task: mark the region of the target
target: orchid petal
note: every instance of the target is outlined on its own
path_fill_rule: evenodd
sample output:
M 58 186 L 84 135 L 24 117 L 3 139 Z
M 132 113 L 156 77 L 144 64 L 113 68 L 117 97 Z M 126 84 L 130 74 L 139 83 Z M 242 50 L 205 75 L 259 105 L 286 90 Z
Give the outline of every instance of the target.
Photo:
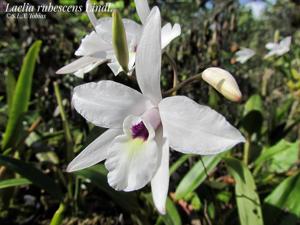
M 87 0 L 86 5 L 86 11 L 88 16 L 90 20 L 90 21 L 94 27 L 95 29 L 97 25 L 97 19 L 93 11 L 93 8 L 91 3 L 90 0 Z
M 110 67 L 110 68 L 114 75 L 117 76 L 120 72 L 124 71 L 123 70 L 121 66 L 118 62 L 119 61 L 115 61 L 111 63 L 106 64 Z
M 96 26 L 96 30 L 99 35 L 101 35 L 101 38 L 107 42 L 107 43 L 112 44 L 112 18 L 110 17 L 106 17 L 98 20 L 98 25 Z M 137 40 L 140 38 L 142 31 L 142 26 L 134 21 L 129 19 L 122 19 L 124 26 L 126 34 L 128 44 L 130 44 L 133 40 Z
M 169 23 L 162 27 L 161 34 L 161 46 L 163 50 L 172 40 L 173 40 L 178 37 L 181 33 L 181 29 L 180 25 L 176 23 L 173 27 L 172 27 L 170 23 Z
M 111 81 L 101 81 L 97 83 L 93 82 L 81 85 L 74 88 L 74 93 L 72 98 L 72 102 L 77 112 L 81 114 L 86 120 L 92 123 L 97 126 L 108 128 L 122 128 L 122 124 L 127 115 L 141 115 L 147 109 L 149 102 L 144 98 L 142 94 L 135 90 L 119 83 Z
M 166 212 L 165 206 L 166 204 L 166 200 L 168 195 L 169 181 L 169 146 L 166 138 L 163 137 L 162 128 L 159 128 L 156 135 L 157 137 L 157 142 L 162 152 L 162 155 L 159 168 L 151 181 L 151 185 L 153 201 L 155 205 L 155 206 L 161 214 L 165 214 Z
M 253 49 L 246 48 L 244 48 L 242 49 L 237 52 L 236 51 L 237 61 L 243 64 L 244 63 L 249 60 L 249 59 L 255 55 L 255 51 L 251 50 Z
M 271 50 L 275 48 L 275 47 L 279 44 L 270 42 L 265 45 L 265 47 L 269 50 Z
M 150 15 L 144 28 L 142 36 L 140 42 L 138 46 L 136 58 L 136 74 L 138 83 L 141 90 L 143 94 L 149 98 L 156 105 L 162 98 L 160 86 L 161 62 L 161 23 L 160 12 L 158 8 L 154 7 L 151 11 Z
M 139 17 L 142 23 L 142 24 L 146 24 L 147 19 L 148 15 L 149 17 L 150 11 L 149 5 L 147 0 L 135 0 L 136 9 Z
M 131 191 L 139 189 L 144 187 L 151 180 L 155 173 L 159 164 L 159 149 L 157 144 L 154 138 L 149 136 L 147 140 L 140 138 L 134 138 L 129 134 L 127 130 L 129 129 L 128 124 L 133 125 L 133 122 L 137 122 L 135 117 L 128 117 L 124 122 L 124 131 L 126 131 L 124 135 L 121 135 L 115 138 L 108 151 L 107 161 L 106 159 L 105 165 L 108 171 L 108 182 L 110 186 L 117 190 Z M 128 122 L 130 119 L 132 123 Z
M 109 129 L 97 138 L 90 144 L 75 158 L 70 163 L 67 168 L 67 172 L 72 172 L 87 168 L 96 164 L 101 161 L 105 160 L 107 156 L 107 150 L 114 138 L 122 133 L 122 129 Z
M 159 105 L 159 109 L 164 132 L 170 144 L 170 147 L 178 151 L 185 153 L 191 153 L 205 155 L 209 155 L 216 154 L 229 149 L 241 142 L 244 142 L 244 138 L 239 131 L 235 128 L 220 114 L 206 106 L 200 105 L 188 98 L 183 96 L 175 96 L 163 99 Z
M 104 52 L 113 49 L 111 44 L 104 40 L 103 39 L 102 35 L 94 31 L 91 32 L 91 33 L 87 35 L 83 38 L 79 47 L 75 53 L 76 56 L 90 56 L 98 52 Z
M 290 48 L 290 46 L 292 38 L 293 37 L 289 36 L 285 38 L 280 41 L 280 47 L 288 49 Z
M 86 71 L 85 72 L 85 73 L 90 71 L 91 70 L 87 71 L 89 69 L 87 69 L 88 67 L 98 65 L 105 62 L 107 60 L 86 56 L 78 59 L 63 67 L 56 72 L 58 74 L 63 74 L 74 73 L 80 70 Z

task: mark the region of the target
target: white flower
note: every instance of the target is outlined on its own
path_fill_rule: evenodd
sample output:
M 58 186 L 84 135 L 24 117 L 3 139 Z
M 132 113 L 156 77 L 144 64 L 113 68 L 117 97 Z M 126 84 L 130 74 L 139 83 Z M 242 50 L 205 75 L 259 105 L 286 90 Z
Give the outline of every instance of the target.
M 231 148 L 244 139 L 238 130 L 229 124 L 223 116 L 206 106 L 200 105 L 185 96 L 175 96 L 162 99 L 160 86 L 161 64 L 161 21 L 159 8 L 154 7 L 151 12 L 146 24 L 137 50 L 136 67 L 137 80 L 142 93 L 124 85 L 111 81 L 101 81 L 97 83 L 89 83 L 81 85 L 75 88 L 72 100 L 75 109 L 88 121 L 98 126 L 110 128 L 87 147 L 69 164 L 67 171 L 71 172 L 91 166 L 105 159 L 105 165 L 108 171 L 108 182 L 115 190 L 133 191 L 143 187 L 150 181 L 154 203 L 159 212 L 164 214 L 169 182 L 169 148 L 184 153 L 191 153 L 205 155 L 212 155 Z
M 278 43 L 270 43 L 272 42 L 267 43 L 265 47 L 269 50 L 269 53 L 264 57 L 267 58 L 275 55 L 277 56 L 281 56 L 288 52 L 289 52 L 292 38 L 290 37 L 292 36 L 289 36 L 285 38 Z
M 118 62 L 114 52 L 112 41 L 112 18 L 110 17 L 102 18 L 97 20 L 93 11 L 90 1 L 88 0 L 86 4 L 87 12 L 89 18 L 94 27 L 95 30 L 83 38 L 81 44 L 75 54 L 75 55 L 81 57 L 80 58 L 65 66 L 56 72 L 58 74 L 74 73 L 78 77 L 82 78 L 84 74 L 90 71 L 102 63 L 108 63 L 108 65 L 115 75 L 118 75 L 123 70 Z M 128 67 L 129 71 L 128 75 L 130 75 L 134 68 L 137 47 L 141 37 L 143 26 L 129 19 L 123 19 L 129 52 L 129 60 Z M 173 28 L 169 22 L 162 29 L 161 33 L 162 49 L 164 49 L 170 42 L 181 34 L 181 28 L 179 24 L 175 24 Z M 137 11 L 143 25 L 146 23 L 150 10 L 147 0 L 135 0 Z
M 237 58 L 235 59 L 239 62 L 243 64 L 247 61 L 252 57 L 255 55 L 255 51 L 251 50 L 253 49 L 246 48 L 242 48 L 242 49 L 236 52 L 235 54 Z

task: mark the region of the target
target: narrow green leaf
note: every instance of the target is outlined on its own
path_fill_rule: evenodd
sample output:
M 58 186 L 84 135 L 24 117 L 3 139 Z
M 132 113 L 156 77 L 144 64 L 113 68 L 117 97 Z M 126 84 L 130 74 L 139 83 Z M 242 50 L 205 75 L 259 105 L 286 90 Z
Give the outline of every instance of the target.
M 22 117 L 28 109 L 31 92 L 32 82 L 33 75 L 37 59 L 42 42 L 37 40 L 30 48 L 26 55 L 24 59 L 19 77 L 16 86 L 13 99 L 10 110 L 9 117 L 5 132 L 3 136 L 2 145 L 2 149 L 4 150 L 12 146 L 14 142 L 17 138 L 18 133 L 17 130 L 20 125 Z
M 74 156 L 73 153 L 73 139 L 71 133 L 70 128 L 65 111 L 63 106 L 62 99 L 58 84 L 55 81 L 54 86 L 54 88 L 60 114 L 63 124 L 67 146 L 67 151 L 66 149 L 67 156 L 67 160 L 70 161 L 71 161 Z
M 242 125 L 245 130 L 250 134 L 257 132 L 259 132 L 262 126 L 263 120 L 262 111 L 263 113 L 263 103 L 261 97 L 258 95 L 252 95 L 248 100 L 245 105 L 244 110 L 244 117 L 242 121 Z
M 260 96 L 256 94 L 254 95 L 252 95 L 247 101 L 245 105 L 244 111 L 244 115 L 248 114 L 250 112 L 255 110 L 256 111 L 262 112 L 263 110 L 263 102 Z
M 291 143 L 284 140 L 282 140 L 276 144 L 275 145 L 268 148 L 265 148 L 258 158 L 256 159 L 255 164 L 255 170 L 254 174 L 256 174 L 260 168 L 268 162 L 269 168 L 270 166 L 270 171 L 274 171 L 279 173 L 283 172 L 287 170 L 297 161 L 298 157 L 298 148 L 299 142 L 297 142 Z
M 9 69 L 8 68 L 5 72 L 5 76 L 6 92 L 7 101 L 8 109 L 8 115 L 10 111 L 12 106 L 13 98 L 15 90 L 16 84 L 16 80 L 11 70 Z
M 236 183 L 235 186 L 235 192 L 238 209 L 239 217 L 241 225 L 264 225 L 263 220 L 261 206 L 258 194 L 257 195 L 255 182 L 251 173 L 247 167 L 239 160 L 232 158 L 225 158 L 225 161 L 228 167 L 229 172 L 234 178 Z
M 0 165 L 4 166 L 13 171 L 21 175 L 29 180 L 34 184 L 42 189 L 43 189 L 50 193 L 54 198 L 58 199 L 62 199 L 62 194 L 61 190 L 57 184 L 48 176 L 44 174 L 39 170 L 30 164 L 16 159 L 0 155 Z
M 26 185 L 33 183 L 31 181 L 25 178 L 15 178 L 13 179 L 9 179 L 0 181 L 0 189 L 2 189 L 12 187 Z
M 86 169 L 75 172 L 76 175 L 82 178 L 88 179 L 96 186 L 105 193 L 117 204 L 125 210 L 131 212 L 132 212 L 136 211 L 139 207 L 136 194 L 132 193 L 118 192 L 111 188 L 107 183 L 107 172 L 104 166 L 100 164 Z
M 300 206 L 299 202 L 300 196 L 300 172 L 295 175 L 287 178 L 277 186 L 275 190 L 269 195 L 266 197 L 264 202 L 268 204 L 284 211 L 287 211 L 295 215 L 299 218 L 300 218 Z
M 50 225 L 61 225 L 63 221 L 64 215 L 64 214 L 66 207 L 64 203 L 60 203 L 59 207 L 56 211 L 51 220 Z
M 222 158 L 218 155 L 214 155 L 216 156 L 207 156 L 203 157 L 202 162 L 200 159 L 192 168 L 183 178 L 180 182 L 177 188 L 175 193 L 176 199 L 180 199 L 185 197 L 188 194 L 196 189 L 205 180 L 207 173 L 211 172 L 217 165 L 221 159 Z
M 185 154 L 183 155 L 175 162 L 174 162 L 170 168 L 170 177 L 188 158 L 192 156 L 188 154 Z
M 167 198 L 166 207 L 166 215 L 160 216 L 160 218 L 158 218 L 159 221 L 161 217 L 161 219 L 167 225 L 180 225 L 182 224 L 180 215 L 179 214 L 176 207 L 170 198 Z

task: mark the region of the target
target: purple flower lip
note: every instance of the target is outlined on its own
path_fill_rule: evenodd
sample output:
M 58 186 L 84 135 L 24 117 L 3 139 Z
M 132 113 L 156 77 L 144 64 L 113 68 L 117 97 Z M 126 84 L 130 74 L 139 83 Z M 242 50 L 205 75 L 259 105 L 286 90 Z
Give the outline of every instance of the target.
M 141 122 L 137 124 L 132 126 L 131 128 L 132 136 L 134 139 L 137 138 L 142 138 L 145 142 L 148 139 L 149 133 L 146 127 L 142 121 Z

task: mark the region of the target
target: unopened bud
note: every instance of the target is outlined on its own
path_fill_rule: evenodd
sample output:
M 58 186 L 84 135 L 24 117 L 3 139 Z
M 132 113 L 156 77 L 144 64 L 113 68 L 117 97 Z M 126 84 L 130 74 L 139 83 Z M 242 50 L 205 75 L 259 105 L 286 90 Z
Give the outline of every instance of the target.
M 217 67 L 212 67 L 203 71 L 202 76 L 203 80 L 205 81 L 213 87 L 226 98 L 234 102 L 238 102 L 241 100 L 242 96 L 241 92 L 236 81 L 232 75 L 227 71 Z
M 125 29 L 124 26 L 120 13 L 116 10 L 114 10 L 112 14 L 112 39 L 114 51 L 117 59 L 122 68 L 125 72 L 128 72 L 129 54 Z

